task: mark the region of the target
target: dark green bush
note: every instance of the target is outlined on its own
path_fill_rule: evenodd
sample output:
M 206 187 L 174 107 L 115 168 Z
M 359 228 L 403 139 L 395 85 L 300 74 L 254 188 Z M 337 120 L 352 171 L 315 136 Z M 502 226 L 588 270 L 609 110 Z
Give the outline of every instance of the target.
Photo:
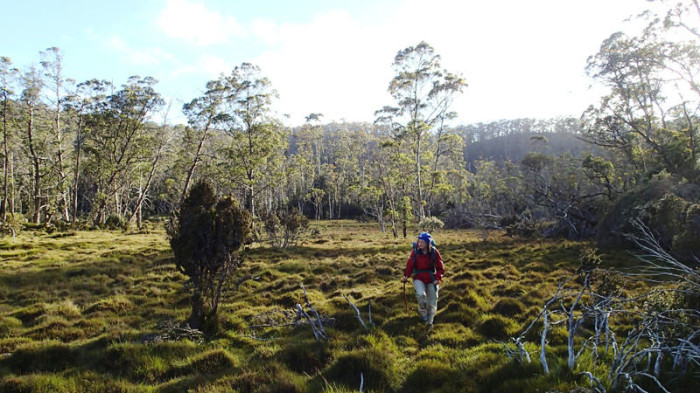
M 217 313 L 221 291 L 234 271 L 242 262 L 242 257 L 238 250 L 250 240 L 251 215 L 245 210 L 238 207 L 238 203 L 229 197 L 218 200 L 212 187 L 204 181 L 199 181 L 190 191 L 179 211 L 166 228 L 175 259 L 175 264 L 178 270 L 189 278 L 192 311 L 188 321 L 191 327 L 198 328 Z
M 114 214 L 110 214 L 106 219 L 104 225 L 104 229 L 113 230 L 122 230 L 126 228 L 126 224 L 124 220 L 121 216 Z
M 675 176 L 658 176 L 647 183 L 619 197 L 598 225 L 597 241 L 602 246 L 619 245 L 629 245 L 623 235 L 638 233 L 631 223 L 633 219 L 641 218 L 653 233 L 659 236 L 662 246 L 678 258 L 685 261 L 691 260 L 695 257 L 700 258 L 700 244 L 697 240 L 700 236 L 700 185 L 693 183 L 688 183 Z

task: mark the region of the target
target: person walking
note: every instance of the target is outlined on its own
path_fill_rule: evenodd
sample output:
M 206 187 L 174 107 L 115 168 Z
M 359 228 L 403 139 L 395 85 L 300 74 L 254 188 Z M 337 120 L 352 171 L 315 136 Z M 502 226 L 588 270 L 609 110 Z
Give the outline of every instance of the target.
M 432 328 L 435 314 L 437 310 L 437 303 L 439 287 L 440 282 L 445 272 L 443 262 L 440 254 L 436 247 L 431 235 L 426 232 L 420 233 L 406 264 L 402 281 L 405 282 L 413 275 L 413 282 L 418 305 L 418 312 L 423 321 L 425 321 L 428 328 Z

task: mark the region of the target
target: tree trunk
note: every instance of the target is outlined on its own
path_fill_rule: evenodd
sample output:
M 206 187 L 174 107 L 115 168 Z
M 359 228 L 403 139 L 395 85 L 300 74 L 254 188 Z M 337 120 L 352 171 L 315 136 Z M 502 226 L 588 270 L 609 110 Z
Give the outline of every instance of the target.
M 255 217 L 254 194 L 253 196 L 254 191 L 252 183 L 252 178 L 250 182 L 251 185 L 246 187 L 245 190 L 245 195 L 246 203 L 245 203 L 247 208 L 251 214 L 251 216 Z
M 188 189 L 196 167 L 200 159 L 201 151 L 206 140 L 208 135 L 208 131 L 209 123 L 203 132 L 202 138 L 200 138 L 198 145 L 196 150 L 194 159 L 188 171 L 180 201 L 179 200 L 179 205 L 182 205 L 187 194 Z
M 78 183 L 79 185 L 80 163 L 81 158 L 82 142 L 80 133 L 82 126 L 82 120 L 79 120 L 79 123 L 77 127 L 76 144 L 76 157 L 75 166 L 73 198 L 72 204 L 73 212 L 73 216 L 75 220 L 78 216 L 78 194 L 79 190 Z
M 10 183 L 10 189 L 9 210 L 10 214 L 14 217 L 15 207 L 15 203 L 14 168 L 14 157 L 12 152 L 10 152 L 10 158 L 9 163 L 10 167 L 9 171 Z
M 188 319 L 188 323 L 191 329 L 199 329 L 204 321 L 204 302 L 201 289 L 196 283 L 192 291 L 191 302 L 192 309 L 190 317 Z
M 328 198 L 329 209 L 328 216 L 329 220 L 332 220 L 333 218 L 333 203 L 331 193 L 329 189 Z
M 144 187 L 139 186 L 139 196 L 137 202 L 136 207 L 129 218 L 128 218 L 127 222 L 131 222 L 135 215 L 137 215 L 137 227 L 141 230 L 142 218 L 142 208 L 143 202 L 148 191 L 156 170 L 164 148 L 165 144 L 166 143 L 162 142 L 153 160 L 152 164 L 147 181 Z
M 34 202 L 33 223 L 39 225 L 41 222 L 41 218 L 40 214 L 41 210 L 41 173 L 40 175 L 41 163 L 40 159 L 34 148 L 33 133 L 34 133 L 33 120 L 34 109 L 29 107 L 29 117 L 27 127 L 27 132 L 29 148 L 33 167 L 34 187 L 33 196 Z
M 422 186 L 421 173 L 421 137 L 418 133 L 416 140 L 416 160 L 417 182 L 417 195 L 418 213 L 418 217 L 419 221 L 423 219 L 425 215 L 424 211 L 423 200 Z
M 3 167 L 3 198 L 0 207 L 0 214 L 4 222 L 7 218 L 7 210 L 9 191 L 9 171 L 10 167 L 8 143 L 8 126 L 7 122 L 8 112 L 8 106 L 7 97 L 5 97 L 3 105 L 3 148 L 4 152 Z
M 70 221 L 69 210 L 69 203 L 67 197 L 67 192 L 65 189 L 65 185 L 67 176 L 65 172 L 63 160 L 63 151 L 62 146 L 63 138 L 60 119 L 60 95 L 57 87 L 57 97 L 56 113 L 54 118 L 55 128 L 55 135 L 57 147 L 57 159 L 59 179 L 58 187 L 59 197 L 59 201 L 58 206 L 61 211 L 62 219 L 67 222 Z

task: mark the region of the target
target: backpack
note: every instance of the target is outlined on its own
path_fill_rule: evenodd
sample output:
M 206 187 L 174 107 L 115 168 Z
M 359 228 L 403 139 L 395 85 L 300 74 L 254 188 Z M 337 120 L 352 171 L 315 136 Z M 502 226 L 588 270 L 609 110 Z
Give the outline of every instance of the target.
M 431 262 L 430 269 L 420 270 L 417 269 L 417 257 L 419 250 L 415 241 L 413 244 L 414 258 L 413 267 L 413 271 L 414 275 L 423 272 L 427 272 L 431 274 L 431 279 L 434 283 L 435 279 L 435 275 L 436 269 L 435 265 L 436 261 L 435 253 L 436 249 L 434 240 L 431 240 L 431 244 L 430 250 L 428 253 Z

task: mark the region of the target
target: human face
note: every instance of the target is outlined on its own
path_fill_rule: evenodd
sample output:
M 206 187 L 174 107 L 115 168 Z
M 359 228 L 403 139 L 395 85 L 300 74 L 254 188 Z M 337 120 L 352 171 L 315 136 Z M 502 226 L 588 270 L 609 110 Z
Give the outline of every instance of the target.
M 422 239 L 418 239 L 417 244 L 418 248 L 422 250 L 423 250 L 427 249 L 427 245 L 428 246 L 426 241 Z

